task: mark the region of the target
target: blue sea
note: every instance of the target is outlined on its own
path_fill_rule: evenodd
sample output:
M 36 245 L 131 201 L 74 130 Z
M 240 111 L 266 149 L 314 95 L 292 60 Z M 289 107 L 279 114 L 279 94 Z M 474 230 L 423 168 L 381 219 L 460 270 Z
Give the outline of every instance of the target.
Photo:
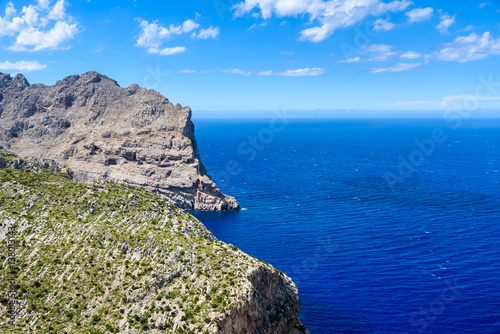
M 235 245 L 244 251 L 286 272 L 298 285 L 302 307 L 299 317 L 312 333 L 426 333 L 431 334 L 484 333 L 500 333 L 500 120 L 460 120 L 455 123 L 428 119 L 400 120 L 382 119 L 321 120 L 221 119 L 196 119 L 195 123 L 197 140 L 202 160 L 213 179 L 225 193 L 235 196 L 244 210 L 220 213 L 195 212 L 196 216 L 221 240 Z

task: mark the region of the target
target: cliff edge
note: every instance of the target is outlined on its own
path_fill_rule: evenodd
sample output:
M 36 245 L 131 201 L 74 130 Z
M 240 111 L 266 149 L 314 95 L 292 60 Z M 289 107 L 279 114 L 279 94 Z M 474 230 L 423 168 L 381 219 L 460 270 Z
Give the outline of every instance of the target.
M 239 205 L 235 199 L 222 193 L 208 175 L 201 161 L 196 143 L 190 108 L 172 104 L 169 100 L 157 92 L 134 85 L 123 89 L 113 80 L 96 72 L 88 72 L 82 75 L 69 76 L 51 86 L 40 84 L 30 84 L 21 73 L 12 78 L 9 74 L 0 73 L 0 148 L 5 148 L 20 156 L 41 159 L 51 159 L 70 168 L 76 180 L 87 183 L 98 181 L 113 181 L 141 187 L 154 192 L 184 209 L 219 211 L 224 210 L 239 210 Z

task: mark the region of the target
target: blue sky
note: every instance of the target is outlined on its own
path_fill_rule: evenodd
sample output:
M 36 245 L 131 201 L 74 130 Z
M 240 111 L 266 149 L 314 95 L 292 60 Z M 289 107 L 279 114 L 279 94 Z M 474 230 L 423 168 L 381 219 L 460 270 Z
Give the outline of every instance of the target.
M 249 115 L 267 110 L 302 110 L 347 115 L 369 110 L 372 115 L 387 113 L 403 115 L 423 111 L 454 109 L 472 105 L 474 110 L 500 110 L 500 2 L 399 0 L 248 0 L 170 1 L 126 0 L 112 1 L 80 0 L 33 0 L 28 1 L 0 1 L 0 71 L 25 74 L 31 83 L 53 84 L 64 76 L 95 70 L 115 79 L 124 87 L 135 83 L 159 91 L 173 102 L 191 106 L 195 113 L 209 115 L 225 112 Z

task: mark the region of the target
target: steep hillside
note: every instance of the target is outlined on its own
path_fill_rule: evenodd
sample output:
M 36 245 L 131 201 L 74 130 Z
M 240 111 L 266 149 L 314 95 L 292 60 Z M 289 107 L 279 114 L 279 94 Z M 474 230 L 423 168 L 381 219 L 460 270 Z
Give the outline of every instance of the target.
M 68 178 L 73 174 L 67 169 L 61 169 L 51 161 L 39 161 L 35 163 L 1 153 L 0 158 L 0 292 L 0 333 L 21 333 L 29 328 L 37 333 L 259 333 L 308 333 L 297 317 L 300 307 L 296 285 L 285 274 L 229 245 L 219 241 L 195 218 L 156 195 L 144 189 L 107 182 L 90 185 L 77 182 Z M 9 318 L 14 315 L 14 324 Z

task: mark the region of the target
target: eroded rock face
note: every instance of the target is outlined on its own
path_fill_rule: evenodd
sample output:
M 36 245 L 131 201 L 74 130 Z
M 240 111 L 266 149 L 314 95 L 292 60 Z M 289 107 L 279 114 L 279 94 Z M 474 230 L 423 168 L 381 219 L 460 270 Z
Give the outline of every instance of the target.
M 297 317 L 300 310 L 300 302 L 296 285 L 289 277 L 284 274 L 277 271 L 271 272 L 264 267 L 255 268 L 247 275 L 251 288 L 248 289 L 253 292 L 245 298 L 232 309 L 226 317 L 222 317 L 219 322 L 220 326 L 218 333 L 223 334 L 257 333 L 268 334 L 310 334 L 309 330 L 303 325 Z
M 88 183 L 107 180 L 140 186 L 157 193 L 183 208 L 214 211 L 240 209 L 237 201 L 232 197 L 223 194 L 209 177 L 200 159 L 194 135 L 194 128 L 189 107 L 175 106 L 159 93 L 134 85 L 121 89 L 115 81 L 96 72 L 89 72 L 80 76 L 76 75 L 67 77 L 52 86 L 37 84 L 30 85 L 21 73 L 12 78 L 9 74 L 0 73 L 0 146 L 21 156 L 52 160 L 67 166 L 73 171 L 75 180 Z

